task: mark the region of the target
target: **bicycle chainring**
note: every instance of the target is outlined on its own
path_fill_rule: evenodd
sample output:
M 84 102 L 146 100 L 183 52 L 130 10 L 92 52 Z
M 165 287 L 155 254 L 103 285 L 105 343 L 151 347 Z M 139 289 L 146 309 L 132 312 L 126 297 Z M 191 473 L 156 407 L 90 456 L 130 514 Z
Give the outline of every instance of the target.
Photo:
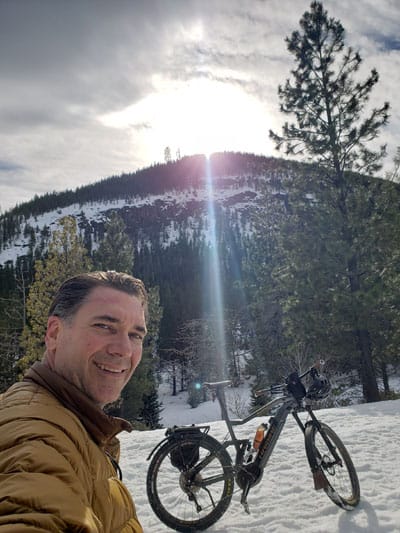
M 242 466 L 236 476 L 236 481 L 239 487 L 243 490 L 249 484 L 250 488 L 256 486 L 261 480 L 263 475 L 263 471 L 256 463 L 252 463 L 247 465 Z

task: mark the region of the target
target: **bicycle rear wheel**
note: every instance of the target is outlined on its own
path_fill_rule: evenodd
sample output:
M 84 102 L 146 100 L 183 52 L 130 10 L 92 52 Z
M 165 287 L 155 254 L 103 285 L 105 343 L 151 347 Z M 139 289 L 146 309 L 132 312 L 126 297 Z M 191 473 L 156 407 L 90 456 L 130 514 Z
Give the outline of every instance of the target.
M 151 507 L 160 520 L 168 526 L 180 532 L 190 532 L 204 530 L 220 519 L 229 506 L 233 492 L 234 482 L 230 456 L 226 451 L 216 440 L 208 435 L 201 434 L 197 437 L 187 433 L 184 438 L 168 440 L 155 454 L 149 466 L 147 477 L 147 493 Z
M 333 430 L 325 424 L 321 423 L 319 428 L 314 424 L 310 424 L 306 427 L 305 438 L 305 442 L 307 457 L 312 471 L 322 475 L 326 481 L 323 485 L 324 490 L 330 499 L 337 505 L 346 510 L 352 510 L 360 502 L 360 489 L 358 477 L 354 466 L 349 454 L 341 440 Z

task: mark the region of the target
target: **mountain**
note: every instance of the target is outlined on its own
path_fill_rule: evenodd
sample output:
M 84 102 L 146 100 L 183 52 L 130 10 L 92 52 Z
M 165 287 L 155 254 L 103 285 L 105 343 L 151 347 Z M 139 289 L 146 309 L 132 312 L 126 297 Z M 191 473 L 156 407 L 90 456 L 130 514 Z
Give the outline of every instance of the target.
M 400 187 L 385 180 L 348 173 L 339 187 L 333 175 L 321 167 L 244 153 L 219 153 L 211 157 L 193 156 L 150 167 L 131 174 L 111 177 L 75 190 L 48 194 L 16 207 L 0 217 L 0 298 L 25 296 L 32 280 L 34 260 L 45 255 L 48 243 L 59 219 L 66 215 L 74 215 L 89 253 L 96 249 L 104 236 L 105 223 L 115 211 L 123 219 L 134 248 L 134 274 L 143 279 L 147 287 L 158 287 L 163 314 L 159 334 L 159 355 L 177 362 L 191 343 L 191 357 L 204 363 L 204 371 L 213 376 L 222 373 L 214 367 L 217 353 L 225 354 L 224 343 L 230 348 L 225 352 L 232 360 L 221 362 L 236 377 L 236 356 L 243 349 L 251 352 L 252 364 L 248 371 L 262 380 L 268 372 L 279 372 L 279 365 L 289 366 L 293 348 L 301 347 L 299 357 L 311 357 L 313 353 L 324 353 L 340 370 L 359 369 L 365 389 L 372 383 L 376 397 L 375 374 L 379 372 L 386 384 L 387 366 L 396 356 L 398 314 L 398 260 Z M 223 339 L 222 319 L 228 331 Z M 359 364 L 361 352 L 368 364 Z M 8 314 L 4 312 L 4 322 L 9 326 Z
M 147 245 L 165 248 L 183 239 L 191 243 L 210 244 L 211 238 L 210 203 L 213 207 L 216 218 L 225 218 L 225 224 L 234 224 L 244 236 L 249 229 L 250 215 L 260 199 L 260 191 L 269 183 L 272 193 L 279 192 L 276 187 L 280 174 L 287 171 L 290 165 L 287 161 L 249 154 L 223 153 L 214 155 L 208 160 L 203 156 L 186 157 L 163 165 L 157 165 L 134 173 L 111 178 L 71 191 L 48 194 L 18 206 L 0 217 L 1 238 L 0 265 L 13 261 L 19 256 L 43 252 L 51 232 L 56 226 L 59 219 L 68 214 L 76 217 L 81 233 L 95 247 L 104 234 L 104 223 L 113 211 L 117 211 L 126 223 L 128 233 L 138 251 Z
M 231 288 L 240 278 L 248 241 L 252 232 L 252 218 L 261 201 L 266 188 L 274 195 L 280 195 L 280 178 L 293 172 L 297 166 L 285 160 L 240 153 L 219 153 L 208 159 L 203 156 L 194 156 L 144 169 L 132 174 L 111 177 L 75 190 L 48 194 L 18 206 L 0 217 L 0 280 L 3 286 L 12 285 L 13 269 L 17 262 L 29 263 L 23 269 L 32 272 L 33 261 L 45 254 L 50 237 L 60 219 L 67 215 L 75 216 L 86 247 L 92 252 L 103 238 L 105 224 L 113 212 L 117 212 L 124 221 L 135 250 L 134 273 L 149 286 L 159 286 L 161 303 L 164 313 L 161 325 L 161 339 L 173 338 L 182 322 L 211 313 L 213 304 L 205 295 L 204 286 L 208 286 L 210 274 L 216 267 L 211 264 L 213 250 L 223 250 L 219 258 L 224 290 L 232 294 Z M 233 304 L 229 295 L 226 304 Z

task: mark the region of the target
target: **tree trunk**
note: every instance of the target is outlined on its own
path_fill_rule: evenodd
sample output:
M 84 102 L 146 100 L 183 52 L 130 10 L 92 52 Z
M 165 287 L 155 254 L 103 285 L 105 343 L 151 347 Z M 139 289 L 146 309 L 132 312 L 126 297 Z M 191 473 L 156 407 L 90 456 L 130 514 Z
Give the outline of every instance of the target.
M 387 371 L 387 366 L 385 362 L 383 361 L 381 361 L 381 372 L 384 388 L 385 394 L 389 394 L 390 393 L 389 378 Z
M 363 390 L 363 395 L 366 402 L 371 402 L 380 401 L 379 391 L 372 359 L 372 351 L 370 335 L 369 331 L 367 329 L 357 328 L 355 331 L 358 347 L 360 351 L 360 372 Z M 358 259 L 356 255 L 353 255 L 348 262 L 348 274 L 351 292 L 354 294 L 361 290 L 358 271 Z M 355 320 L 358 326 L 360 323 L 360 318 L 355 315 Z M 347 238 L 347 242 L 352 242 L 351 239 Z
M 366 402 L 373 402 L 381 400 L 372 362 L 372 352 L 369 332 L 367 330 L 359 329 L 356 332 L 361 357 L 360 360 L 360 372 L 362 383 L 364 398 Z
M 172 396 L 176 396 L 177 395 L 176 378 L 176 365 L 174 361 L 172 364 Z
M 186 370 L 185 363 L 183 362 L 181 362 L 180 367 L 181 371 L 180 382 L 180 392 L 182 392 L 186 390 Z

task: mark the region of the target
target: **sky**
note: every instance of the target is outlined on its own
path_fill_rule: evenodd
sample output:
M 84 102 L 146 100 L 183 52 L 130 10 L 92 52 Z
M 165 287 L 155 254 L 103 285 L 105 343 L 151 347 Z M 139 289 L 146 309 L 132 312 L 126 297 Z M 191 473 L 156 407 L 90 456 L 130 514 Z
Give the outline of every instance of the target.
M 38 194 L 75 188 L 113 175 L 134 171 L 164 160 L 164 150 L 169 145 L 172 157 L 225 150 L 244 151 L 271 156 L 279 156 L 267 134 L 271 128 L 279 133 L 285 117 L 280 113 L 277 87 L 289 77 L 294 64 L 283 39 L 299 28 L 299 20 L 311 3 L 303 0 L 131 0 L 0 0 L 0 209 L 4 211 Z M 378 142 L 388 144 L 388 169 L 399 142 L 400 108 L 397 93 L 400 82 L 400 5 L 398 0 L 326 0 L 324 5 L 329 15 L 340 20 L 346 31 L 346 44 L 360 51 L 363 61 L 359 79 L 364 80 L 372 68 L 377 68 L 381 78 L 371 95 L 371 103 L 378 107 L 388 100 L 391 104 L 391 120 Z
M 294 420 L 289 417 L 268 464 L 261 482 L 251 490 L 248 499 L 251 514 L 247 515 L 240 504 L 240 493 L 236 487 L 230 506 L 221 519 L 206 531 L 213 533 L 327 533 L 400 533 L 400 492 L 399 487 L 400 461 L 396 460 L 400 438 L 400 400 L 317 410 L 317 416 L 321 421 L 331 426 L 344 443 L 350 454 L 357 471 L 360 484 L 361 500 L 357 508 L 348 513 L 333 504 L 323 491 L 315 491 L 304 448 L 304 439 Z M 145 533 L 162 533 L 172 531 L 160 521 L 151 509 L 146 493 L 146 476 L 149 463 L 147 457 L 158 442 L 164 438 L 165 429 L 152 431 L 125 433 L 120 434 L 121 446 L 121 464 L 124 481 L 134 497 L 138 515 Z M 211 421 L 210 436 L 222 440 L 227 433 L 225 425 L 220 420 L 217 402 L 206 402 L 194 410 L 184 403 L 185 397 L 169 399 L 162 395 L 165 408 L 163 414 L 165 427 L 175 423 L 187 425 L 193 422 L 203 424 Z M 237 428 L 241 438 L 253 438 L 256 426 L 268 417 L 253 420 L 245 425 Z M 164 502 L 167 490 L 173 506 L 178 506 L 182 498 L 182 492 L 177 483 L 163 489 Z M 226 389 L 232 393 L 239 389 Z

